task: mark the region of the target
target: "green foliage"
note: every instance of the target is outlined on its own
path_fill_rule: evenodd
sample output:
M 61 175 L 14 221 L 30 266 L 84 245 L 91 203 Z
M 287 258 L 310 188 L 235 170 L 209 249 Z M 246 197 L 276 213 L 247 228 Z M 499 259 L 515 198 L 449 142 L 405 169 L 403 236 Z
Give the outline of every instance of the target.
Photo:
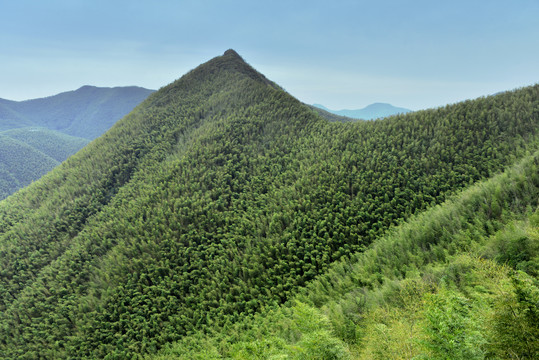
M 423 271 L 428 264 L 442 262 L 499 231 L 511 215 L 537 206 L 537 159 L 530 156 L 518 171 L 465 193 L 455 205 L 436 207 L 366 249 L 387 230 L 475 182 L 499 171 L 534 145 L 538 127 L 539 85 L 443 108 L 372 122 L 328 123 L 241 60 L 236 53 L 228 51 L 154 94 L 110 130 L 40 180 L 0 203 L 0 357 L 91 358 L 136 358 L 177 342 L 163 353 L 190 358 L 218 357 L 347 358 L 366 334 L 361 324 L 369 307 L 385 302 L 400 280 Z M 260 313 L 297 295 L 300 302 L 262 317 Z M 427 284 L 419 289 L 436 288 L 440 278 L 434 269 Z M 497 188 L 496 202 L 489 196 Z M 420 322 L 418 317 L 407 316 L 410 321 Z
M 0 132 L 0 199 L 6 197 L 20 188 L 29 184 L 59 164 L 55 159 L 25 143 L 4 135 Z
M 422 330 L 426 332 L 425 346 L 429 351 L 429 359 L 483 359 L 484 355 L 483 346 L 486 342 L 479 321 L 475 319 L 470 315 L 474 312 L 473 305 L 470 300 L 454 292 L 442 289 L 442 291 L 427 297 L 425 313 L 425 324 Z
M 516 222 L 507 227 L 507 230 L 498 234 L 492 245 L 493 249 L 489 249 L 494 252 L 497 261 L 501 263 L 505 263 L 515 269 L 522 270 L 536 277 L 539 277 L 539 225 L 535 222 L 534 218 L 528 223 Z
M 337 336 L 353 358 L 365 359 L 478 358 L 536 358 L 538 325 L 537 318 L 537 279 L 483 257 L 501 260 L 501 239 L 512 239 L 523 230 L 534 238 L 539 210 L 530 213 L 530 206 L 537 207 L 539 185 L 537 167 L 539 154 L 527 157 L 505 173 L 471 188 L 440 207 L 435 207 L 397 228 L 384 238 L 376 241 L 371 249 L 352 258 L 333 265 L 328 273 L 316 278 L 298 297 L 307 301 L 326 299 L 318 304 L 319 310 L 301 302 L 302 307 L 326 322 L 329 331 Z M 241 331 L 228 338 L 218 337 L 219 329 L 215 329 L 213 334 L 202 335 L 207 343 L 219 343 L 222 348 L 242 343 L 239 339 L 252 337 L 252 333 L 244 329 L 263 327 L 268 331 L 279 336 L 265 337 L 271 345 L 281 344 L 290 327 L 303 322 L 295 318 L 288 327 L 281 326 L 277 318 L 290 319 L 286 307 L 281 307 L 266 315 L 246 319 L 238 327 Z M 487 225 L 493 215 L 490 206 L 484 206 L 486 198 L 504 205 L 495 225 Z M 431 245 L 428 249 L 423 248 L 425 239 L 418 231 L 438 235 L 442 229 L 448 230 L 445 234 L 429 240 Z M 187 337 L 173 347 L 178 354 L 194 341 L 192 337 Z M 409 270 L 405 273 L 396 272 L 388 264 L 401 268 L 405 263 Z M 298 329 L 293 338 L 300 338 L 307 331 Z M 471 250 L 480 253 L 481 257 L 467 254 Z M 378 280 L 365 286 L 370 277 Z M 438 253 L 446 253 L 443 258 L 432 256 Z M 333 287 L 328 286 L 327 278 L 331 278 Z M 223 358 L 227 352 L 216 350 Z M 381 261 L 381 267 L 373 266 Z
M 45 129 L 26 127 L 0 132 L 0 199 L 4 198 L 23 187 L 38 179 L 87 144 L 89 141 L 85 139 L 69 136 L 58 132 Z
M 105 132 L 119 119 L 130 111 L 153 91 L 135 87 L 113 88 L 99 88 L 86 86 L 74 91 L 68 92 L 45 98 L 18 102 L 0 99 L 0 200 L 39 178 L 82 148 L 92 140 Z
M 495 306 L 496 311 L 493 317 L 492 326 L 492 353 L 496 356 L 500 358 L 534 359 L 539 357 L 539 288 L 537 278 L 532 278 L 523 272 L 518 271 L 511 273 L 512 291 L 506 291 L 499 294 Z
M 162 350 L 155 359 L 292 359 L 296 360 L 335 359 L 350 359 L 350 355 L 344 343 L 333 334 L 330 323 L 319 310 L 299 302 L 291 306 L 278 311 L 270 310 L 235 324 L 226 326 L 222 329 L 217 329 L 209 336 L 198 333 Z
M 60 163 L 89 143 L 89 140 L 82 138 L 67 135 L 57 131 L 53 131 L 44 128 L 27 127 L 23 128 L 19 128 L 1 132 L 0 134 L 22 142 L 43 153 Z

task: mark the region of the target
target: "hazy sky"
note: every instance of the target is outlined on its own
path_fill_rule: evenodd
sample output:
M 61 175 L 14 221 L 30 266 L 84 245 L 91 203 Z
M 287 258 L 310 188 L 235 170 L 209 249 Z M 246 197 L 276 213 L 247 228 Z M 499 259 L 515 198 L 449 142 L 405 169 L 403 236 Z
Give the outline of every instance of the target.
M 19 100 L 46 96 L 74 89 L 86 84 L 100 86 L 119 86 L 134 85 L 157 89 L 178 78 L 191 69 L 230 48 L 235 49 L 246 61 L 305 103 L 320 103 L 332 109 L 359 108 L 374 102 L 387 102 L 414 110 L 442 105 L 539 82 L 539 0 L 442 0 L 301 1 L 151 0 L 0 0 L 0 98 Z

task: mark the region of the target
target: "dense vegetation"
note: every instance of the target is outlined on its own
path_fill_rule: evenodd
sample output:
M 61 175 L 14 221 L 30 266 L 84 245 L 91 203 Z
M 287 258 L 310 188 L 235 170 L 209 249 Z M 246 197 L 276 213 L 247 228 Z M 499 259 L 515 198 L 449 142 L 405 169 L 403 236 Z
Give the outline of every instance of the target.
M 25 127 L 0 132 L 0 199 L 4 198 L 25 186 L 38 179 L 87 144 L 89 140 L 66 135 L 59 132 L 41 128 Z
M 138 87 L 126 87 L 102 88 L 91 86 L 84 86 L 74 91 L 70 91 L 44 98 L 35 99 L 18 102 L 0 99 L 0 130 L 6 130 L 30 126 L 46 128 L 50 130 L 56 130 L 68 135 L 92 140 L 101 135 L 106 131 L 118 120 L 128 113 L 154 91 Z
M 63 133 L 42 128 L 19 128 L 0 132 L 0 135 L 9 137 L 24 143 L 54 159 L 58 162 L 62 162 L 89 143 L 89 140 L 63 134 Z
M 240 322 L 193 334 L 163 349 L 154 359 L 277 359 L 472 359 L 499 358 L 535 359 L 539 357 L 539 174 L 539 153 L 527 157 L 503 174 L 477 185 L 439 206 L 432 208 L 391 231 L 388 235 L 377 240 L 368 250 L 337 262 L 324 274 L 315 279 L 285 306 L 267 309 Z
M 472 183 L 497 173 L 535 146 L 539 122 L 539 85 L 490 97 L 373 122 L 329 123 L 250 67 L 234 52 L 229 50 L 152 95 L 105 134 L 38 181 L 0 203 L 0 357 L 45 358 L 131 358 L 143 353 L 154 353 L 165 344 L 233 324 L 270 306 L 281 304 L 298 294 L 300 288 L 329 269 L 331 263 L 365 250 L 389 228 L 438 203 Z M 316 291 L 287 313 L 277 309 L 267 323 L 285 324 L 290 329 L 286 338 L 275 337 L 277 346 L 307 348 L 321 343 L 343 356 L 350 351 L 334 333 L 342 330 L 342 339 L 355 336 L 320 316 L 325 311 L 315 308 L 329 302 Z M 353 278 L 374 289 L 373 278 L 384 284 L 385 268 L 364 278 Z M 301 319 L 311 319 L 306 329 Z

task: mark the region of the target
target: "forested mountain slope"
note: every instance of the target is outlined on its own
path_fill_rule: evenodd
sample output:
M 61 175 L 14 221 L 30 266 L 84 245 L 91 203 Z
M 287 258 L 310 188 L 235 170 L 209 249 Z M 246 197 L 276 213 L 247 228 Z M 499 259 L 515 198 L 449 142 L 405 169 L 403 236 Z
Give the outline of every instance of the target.
M 539 85 L 432 110 L 371 122 L 329 123 L 250 67 L 231 49 L 155 93 L 106 133 L 31 186 L 0 203 L 0 357 L 91 358 L 130 358 L 157 351 L 163 345 L 198 331 L 237 321 L 267 305 L 283 303 L 340 257 L 364 250 L 387 229 L 478 180 L 498 172 L 535 145 L 539 123 Z
M 59 132 L 42 128 L 24 127 L 0 132 L 0 135 L 9 137 L 24 143 L 54 159 L 59 163 L 63 161 L 89 143 L 88 139 L 81 138 L 67 135 Z
M 10 107 L 16 102 L 0 99 L 0 130 L 4 130 L 21 127 L 28 126 L 32 126 L 33 122 L 25 118 L 20 114 Z
M 21 101 L 12 101 L 0 99 L 0 130 L 5 130 L 27 126 L 36 126 L 59 131 L 66 134 L 91 140 L 101 135 L 106 131 L 118 120 L 124 116 L 154 91 L 138 87 L 119 87 L 109 88 L 90 86 L 84 86 L 79 89 L 58 94 L 50 97 Z
M 38 179 L 87 144 L 89 140 L 66 135 L 59 132 L 41 128 L 25 127 L 0 132 L 0 199 L 4 198 L 25 186 Z
M 390 231 L 388 235 L 375 240 L 369 249 L 333 264 L 328 271 L 311 282 L 284 306 L 264 309 L 261 313 L 236 323 L 197 332 L 163 349 L 154 359 L 365 359 L 537 359 L 539 353 L 539 151 L 519 161 L 504 173 L 479 183 L 447 201 L 420 214 Z
M 25 143 L 9 137 L 0 135 L 0 199 L 5 198 L 17 190 L 29 184 L 59 164 L 59 163 L 49 156 Z

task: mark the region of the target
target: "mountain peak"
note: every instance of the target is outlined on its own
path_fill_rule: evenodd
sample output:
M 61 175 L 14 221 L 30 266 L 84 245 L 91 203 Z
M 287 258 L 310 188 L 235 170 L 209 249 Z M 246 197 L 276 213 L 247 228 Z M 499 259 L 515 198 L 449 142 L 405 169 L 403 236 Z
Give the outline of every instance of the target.
M 232 49 L 229 49 L 224 52 L 223 56 L 231 56 L 236 57 L 243 60 L 241 57 L 236 51 Z
M 205 68 L 205 65 L 212 65 L 219 69 L 228 70 L 234 70 L 246 73 L 258 72 L 247 63 L 236 51 L 232 49 L 228 49 L 221 56 L 217 56 L 201 66 L 201 68 Z
M 236 51 L 232 49 L 228 49 L 220 56 L 218 56 L 209 61 L 208 63 L 217 63 L 219 68 L 228 69 L 243 70 L 243 71 L 247 70 L 250 72 L 256 70 L 249 65 Z
M 269 80 L 250 65 L 233 49 L 228 49 L 222 55 L 217 56 L 195 68 L 178 80 L 164 88 L 165 92 L 169 92 L 173 89 L 178 89 L 182 88 L 189 89 L 192 84 L 199 84 L 205 81 L 212 81 L 224 73 L 241 75 L 239 76 L 246 76 L 256 81 L 277 89 L 281 88 Z M 161 96 L 158 102 L 161 103 L 166 100 L 169 96 Z

